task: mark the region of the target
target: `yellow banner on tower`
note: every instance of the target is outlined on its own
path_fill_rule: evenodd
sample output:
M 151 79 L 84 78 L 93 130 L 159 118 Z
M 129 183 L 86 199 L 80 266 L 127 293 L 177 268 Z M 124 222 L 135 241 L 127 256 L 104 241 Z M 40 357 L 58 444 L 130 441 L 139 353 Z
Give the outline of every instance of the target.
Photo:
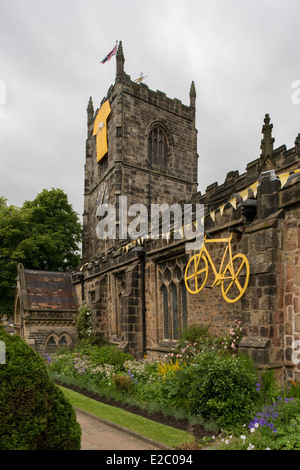
M 93 135 L 96 135 L 97 159 L 98 163 L 108 151 L 107 140 L 107 119 L 111 111 L 110 104 L 108 100 L 106 100 L 101 107 L 95 119 L 93 133 Z

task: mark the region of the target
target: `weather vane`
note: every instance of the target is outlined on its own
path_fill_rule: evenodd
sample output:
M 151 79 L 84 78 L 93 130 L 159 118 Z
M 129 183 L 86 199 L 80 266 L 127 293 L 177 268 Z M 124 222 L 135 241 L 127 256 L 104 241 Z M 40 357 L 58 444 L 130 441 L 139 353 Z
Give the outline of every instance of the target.
M 141 73 L 139 78 L 135 79 L 134 82 L 139 83 L 143 82 L 144 79 L 148 77 L 142 74 L 144 73 Z

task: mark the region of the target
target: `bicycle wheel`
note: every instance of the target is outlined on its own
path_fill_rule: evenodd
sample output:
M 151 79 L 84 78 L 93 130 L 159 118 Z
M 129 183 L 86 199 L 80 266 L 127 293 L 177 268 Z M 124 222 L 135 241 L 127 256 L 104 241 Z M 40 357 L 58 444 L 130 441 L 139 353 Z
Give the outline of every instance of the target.
M 201 291 L 205 284 L 208 276 L 208 263 L 206 257 L 202 254 L 197 254 L 192 256 L 188 263 L 186 267 L 185 274 L 185 284 L 187 289 L 190 294 L 195 294 Z
M 230 303 L 233 303 L 240 299 L 245 292 L 248 285 L 250 273 L 249 263 L 247 257 L 242 254 L 237 254 L 232 258 L 232 262 L 229 262 L 226 267 L 222 274 L 223 280 L 222 278 L 221 287 L 222 293 L 225 300 Z

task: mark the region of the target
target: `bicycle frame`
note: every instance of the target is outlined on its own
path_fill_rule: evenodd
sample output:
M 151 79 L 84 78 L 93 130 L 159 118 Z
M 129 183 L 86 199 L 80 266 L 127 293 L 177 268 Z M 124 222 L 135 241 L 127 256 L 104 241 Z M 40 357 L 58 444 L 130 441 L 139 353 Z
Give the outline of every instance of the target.
M 249 263 L 247 257 L 243 254 L 239 253 L 234 256 L 232 254 L 231 242 L 233 234 L 231 234 L 229 238 L 209 239 L 205 236 L 203 245 L 199 253 L 192 256 L 187 264 L 185 272 L 185 284 L 189 293 L 196 294 L 200 292 L 207 283 L 209 266 L 210 265 L 215 276 L 214 283 L 208 288 L 212 288 L 216 285 L 220 285 L 224 299 L 230 303 L 235 302 L 241 298 L 245 291 L 248 285 L 250 273 Z M 218 271 L 205 245 L 209 243 L 226 243 L 221 263 Z M 226 256 L 229 259 L 225 265 Z M 191 266 L 191 274 L 188 272 Z M 224 281 L 230 280 L 228 284 Z M 244 268 L 244 272 L 240 271 Z
M 211 288 L 216 285 L 220 285 L 221 281 L 227 278 L 226 276 L 222 275 L 223 267 L 226 259 L 227 251 L 229 254 L 229 261 L 232 266 L 232 251 L 231 247 L 232 233 L 229 238 L 211 239 L 207 239 L 205 235 L 203 246 L 200 251 L 200 259 L 203 253 L 205 253 L 205 255 L 214 273 L 215 277 L 214 283 L 212 284 Z M 223 256 L 220 267 L 218 272 L 213 261 L 205 245 L 208 243 L 223 243 L 227 243 Z

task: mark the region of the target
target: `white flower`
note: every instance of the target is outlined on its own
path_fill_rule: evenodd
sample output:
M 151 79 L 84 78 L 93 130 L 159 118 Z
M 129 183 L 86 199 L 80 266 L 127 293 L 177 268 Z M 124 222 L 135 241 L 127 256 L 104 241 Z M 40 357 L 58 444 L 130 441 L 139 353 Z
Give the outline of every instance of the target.
M 244 440 L 246 439 L 246 436 L 245 435 L 241 435 L 240 438 Z
M 271 450 L 268 446 L 266 449 L 267 450 Z
M 251 434 L 252 433 L 256 430 L 255 429 L 253 426 L 250 430 Z
M 260 427 L 259 426 L 259 423 L 255 423 L 254 426 L 256 428 Z

